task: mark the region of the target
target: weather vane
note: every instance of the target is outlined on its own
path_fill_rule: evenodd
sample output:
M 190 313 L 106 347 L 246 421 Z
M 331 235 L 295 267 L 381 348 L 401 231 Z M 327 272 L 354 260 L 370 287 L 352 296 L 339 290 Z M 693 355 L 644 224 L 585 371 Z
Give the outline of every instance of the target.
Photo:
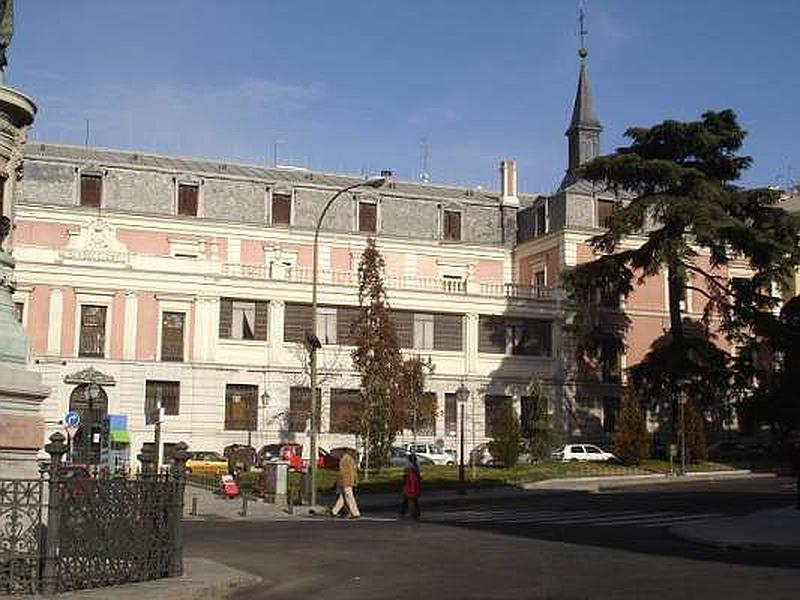
M 582 2 L 579 6 L 579 24 L 580 46 L 578 53 L 581 59 L 585 59 L 588 54 L 588 51 L 585 44 L 585 36 L 589 33 L 585 28 L 585 12 Z

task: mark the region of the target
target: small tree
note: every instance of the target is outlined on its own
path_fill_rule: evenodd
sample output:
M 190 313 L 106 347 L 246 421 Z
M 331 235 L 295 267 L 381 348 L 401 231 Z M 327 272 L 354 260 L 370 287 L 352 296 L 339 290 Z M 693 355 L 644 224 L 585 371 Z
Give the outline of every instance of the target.
M 359 264 L 359 289 L 358 294 L 360 310 L 353 327 L 356 347 L 352 354 L 354 367 L 361 375 L 362 409 L 358 432 L 365 443 L 368 464 L 378 468 L 384 465 L 396 434 L 403 426 L 403 415 L 400 406 L 399 380 L 404 368 L 395 328 L 390 318 L 390 312 L 383 280 L 384 260 L 377 248 L 374 239 L 369 238 Z
M 513 407 L 509 406 L 501 411 L 494 424 L 494 434 L 493 439 L 489 444 L 489 450 L 493 457 L 497 460 L 505 467 L 510 467 L 515 465 L 519 456 L 522 439 L 522 432 L 519 418 Z
M 521 432 L 528 450 L 533 458 L 544 459 L 550 457 L 551 447 L 555 442 L 555 438 L 550 417 L 548 397 L 544 392 L 537 377 L 532 377 L 528 387 L 528 397 L 531 403 L 531 408 L 526 415 L 521 427 Z
M 649 457 L 650 443 L 650 438 L 647 428 L 643 409 L 637 397 L 629 388 L 623 397 L 619 416 L 612 439 L 612 449 L 615 455 L 625 464 L 637 464 L 643 459 Z
M 684 416 L 685 422 L 685 428 L 687 461 L 691 462 L 696 462 L 707 459 L 708 455 L 705 433 L 705 418 L 694 402 L 690 400 L 686 403 Z
M 402 413 L 402 420 L 405 428 L 411 431 L 415 441 L 417 434 L 425 425 L 435 421 L 437 410 L 436 394 L 426 393 L 425 386 L 427 375 L 433 372 L 434 367 L 429 358 L 425 361 L 419 356 L 413 356 L 403 361 L 399 381 L 399 396 L 403 404 L 399 409 Z

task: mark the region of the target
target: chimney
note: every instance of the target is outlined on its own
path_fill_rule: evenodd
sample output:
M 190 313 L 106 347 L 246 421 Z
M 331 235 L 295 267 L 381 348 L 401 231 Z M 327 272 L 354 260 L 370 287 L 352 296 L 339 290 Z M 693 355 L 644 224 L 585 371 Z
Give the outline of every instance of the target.
M 516 162 L 513 160 L 502 160 L 500 163 L 500 200 L 501 206 L 515 207 L 519 207 L 519 201 L 517 195 L 517 179 Z

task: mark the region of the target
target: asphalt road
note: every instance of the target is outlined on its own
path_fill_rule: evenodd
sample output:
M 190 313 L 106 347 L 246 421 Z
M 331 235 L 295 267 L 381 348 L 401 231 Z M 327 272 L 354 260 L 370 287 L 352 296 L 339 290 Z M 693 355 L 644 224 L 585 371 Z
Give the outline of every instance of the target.
M 317 519 L 252 523 L 187 523 L 185 533 L 186 555 L 209 558 L 263 576 L 264 584 L 234 596 L 240 599 L 323 599 L 434 598 L 482 600 L 528 598 L 567 600 L 590 598 L 681 598 L 727 599 L 742 598 L 797 599 L 800 595 L 800 552 L 718 550 L 673 538 L 667 531 L 670 524 L 738 514 L 792 504 L 795 490 L 789 479 L 760 479 L 649 486 L 595 494 L 581 493 L 536 492 L 520 497 L 490 501 L 475 497 L 424 506 L 422 521 L 400 520 L 388 508 L 365 511 L 362 520 Z

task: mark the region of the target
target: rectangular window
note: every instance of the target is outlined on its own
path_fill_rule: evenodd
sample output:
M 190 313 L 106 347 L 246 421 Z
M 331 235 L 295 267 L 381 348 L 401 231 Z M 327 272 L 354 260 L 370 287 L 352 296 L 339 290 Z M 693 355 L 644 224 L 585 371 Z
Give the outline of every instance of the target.
M 162 315 L 162 334 L 161 361 L 183 362 L 184 358 L 184 335 L 185 313 L 179 312 L 164 312 Z
M 603 200 L 597 199 L 597 221 L 598 227 L 607 228 L 609 227 L 609 221 L 615 209 L 615 201 Z
M 337 308 L 322 307 L 317 309 L 317 329 L 316 334 L 321 344 L 326 345 L 333 345 L 337 343 Z
M 551 323 L 547 321 L 529 319 L 525 320 L 506 320 L 506 353 L 514 355 L 537 356 L 551 356 Z
M 290 401 L 289 412 L 287 422 L 289 432 L 301 433 L 307 430 L 308 425 L 311 413 L 310 388 L 306 387 L 293 387 L 290 388 Z M 321 390 L 317 387 L 317 399 L 319 402 Z
M 508 417 L 508 413 L 514 409 L 511 396 L 495 395 L 485 395 L 485 426 L 486 436 L 492 438 L 498 434 L 501 427 L 502 420 Z
M 329 429 L 330 433 L 341 433 L 350 434 L 357 433 L 360 428 L 361 398 L 360 391 L 356 389 L 331 389 L 330 410 L 330 425 Z
M 461 241 L 461 212 L 450 210 L 444 210 L 443 215 L 443 239 L 449 241 Z
M 268 311 L 268 301 L 261 301 L 243 300 L 228 298 L 220 298 L 219 337 L 225 339 L 254 340 L 267 340 Z
M 15 302 L 14 304 L 15 312 L 15 316 L 18 322 L 21 323 L 23 322 L 24 307 L 24 303 L 20 302 Z
M 359 201 L 359 232 L 366 233 L 375 233 L 377 230 L 377 204 L 372 202 Z
M 424 413 L 416 416 L 416 423 L 412 423 L 412 430 L 415 426 L 417 435 L 426 436 L 434 436 L 436 432 L 436 410 Z M 424 392 L 425 399 L 421 402 L 422 406 L 431 406 L 436 407 L 437 403 L 436 392 Z M 415 418 L 413 414 L 411 419 Z
M 198 202 L 199 188 L 197 185 L 189 184 L 178 184 L 178 215 L 187 216 L 197 216 L 198 210 Z
M 434 314 L 434 343 L 433 348 L 437 350 L 454 351 L 461 351 L 463 348 L 463 316 L 458 314 Z
M 445 393 L 444 421 L 445 435 L 448 436 L 457 436 L 457 397 L 455 393 Z
M 305 343 L 306 336 L 311 330 L 311 322 L 312 318 L 310 305 L 304 304 L 285 303 L 284 322 L 284 342 Z
M 498 316 L 479 315 L 479 353 L 505 354 L 506 350 L 506 341 L 505 322 L 503 318 Z
M 258 387 L 254 385 L 226 384 L 225 400 L 225 430 L 253 431 L 257 429 L 258 397 Z
M 271 203 L 271 223 L 274 225 L 282 225 L 286 226 L 290 225 L 291 213 L 291 195 L 287 194 L 273 193 Z
M 99 208 L 101 206 L 102 192 L 102 178 L 100 175 L 86 174 L 81 174 L 80 179 L 80 205 L 83 206 Z
M 535 216 L 536 214 L 535 223 L 535 236 L 545 235 L 547 227 L 546 220 L 546 206 L 543 204 L 536 208 Z
M 610 434 L 615 431 L 617 418 L 620 408 L 620 399 L 617 397 L 603 397 L 603 428 L 605 433 Z
M 81 305 L 81 323 L 79 347 L 79 356 L 84 357 L 88 357 L 103 358 L 105 346 L 106 306 Z
M 534 294 L 538 297 L 542 294 L 546 285 L 545 270 L 540 270 L 535 273 L 533 279 Z
M 180 382 L 174 381 L 147 380 L 145 394 L 145 414 L 146 424 L 152 424 L 154 421 L 153 417 L 158 407 L 163 407 L 165 415 L 175 416 L 179 415 L 180 401 Z
M 415 313 L 414 316 L 414 349 L 428 350 L 434 348 L 434 316 L 430 314 Z

